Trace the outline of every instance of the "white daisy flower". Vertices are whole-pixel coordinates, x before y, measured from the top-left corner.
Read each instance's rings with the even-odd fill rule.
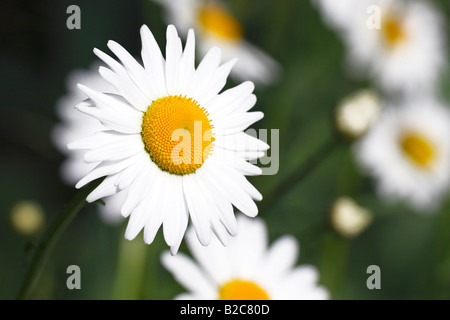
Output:
[[[363,169],[377,179],[377,188],[380,193],[390,199],[401,199],[409,201],[417,210],[430,209],[435,209],[439,204],[441,196],[448,190],[450,179],[450,114],[447,108],[430,99],[421,99],[398,106],[387,105],[378,123],[357,143],[355,148],[356,156]]]
[[[244,33],[242,25],[233,17],[221,1],[213,0],[155,0],[166,8],[167,22],[175,25],[180,32],[186,33],[191,27],[195,30],[198,36],[198,42],[199,48],[202,54],[206,53],[211,47],[216,46],[222,49],[225,60],[229,60],[235,57],[239,58],[235,67],[230,74],[238,80],[250,80],[264,84],[271,84],[278,78],[280,71],[280,66],[275,60],[265,53],[248,42],[244,38]]]
[[[209,247],[202,247],[195,238],[194,232],[191,228],[187,233],[187,244],[196,262],[180,252],[177,256],[172,256],[167,252],[161,256],[163,265],[169,270],[177,281],[190,292],[177,295],[174,299],[205,300],[281,300],[302,299],[306,300],[329,299],[329,292],[318,284],[318,274],[317,269],[309,265],[295,266],[298,256],[298,248],[297,241],[291,236],[283,236],[277,240],[268,248],[267,229],[262,219],[249,219],[241,215],[238,218],[239,234],[225,247],[216,241],[212,242]]]
[[[446,63],[445,34],[444,36],[443,20],[439,13],[430,3],[417,0],[410,1],[392,0],[346,0],[342,1],[326,0],[314,0],[319,3],[326,20],[337,29],[347,46],[349,66],[356,72],[360,74],[367,72],[385,91],[406,93],[429,92],[433,90],[442,70]]]
[[[101,77],[98,73],[99,64],[95,62],[89,70],[77,70],[70,73],[67,78],[66,83],[66,87],[68,92],[57,101],[56,108],[57,114],[61,120],[52,130],[51,137],[54,144],[66,157],[60,168],[60,174],[63,181],[69,185],[73,185],[92,170],[99,163],[86,163],[84,160],[84,151],[76,150],[69,150],[66,145],[73,141],[94,133],[104,129],[99,121],[83,113],[74,111],[74,106],[81,102],[85,99],[85,95],[76,88],[76,84],[80,82],[90,87],[102,92],[113,92],[114,88]],[[106,204],[99,206],[99,211],[104,221],[113,223],[118,222],[121,217],[120,212],[120,206],[115,205],[118,202],[123,202],[127,192],[121,192],[120,194],[103,199]]]
[[[248,112],[256,103],[253,82],[246,82],[220,93],[236,60],[221,64],[221,50],[212,47],[195,70],[195,41],[193,29],[189,31],[184,52],[175,27],[171,25],[167,28],[166,60],[164,58],[150,30],[144,25],[141,29],[143,67],[124,48],[114,41],[109,41],[108,46],[119,59],[120,63],[98,49],[93,50],[110,68],[100,67],[99,72],[118,92],[114,95],[104,94],[80,84],[79,87],[91,100],[80,104],[77,109],[98,119],[103,125],[104,129],[85,139],[69,144],[69,149],[88,149],[84,159],[88,162],[100,162],[93,170],[77,183],[77,189],[100,177],[107,177],[87,198],[89,202],[114,194],[125,189],[129,191],[121,209],[122,216],[130,218],[125,235],[126,239],[134,239],[144,227],[144,241],[150,245],[162,224],[164,237],[173,254],[177,251],[187,227],[189,215],[200,241],[205,246],[211,242],[211,230],[226,244],[228,234],[234,235],[238,232],[232,205],[251,217],[257,216],[258,210],[254,200],[262,200],[262,195],[246,180],[245,175],[257,175],[262,173],[261,169],[247,161],[263,156],[269,145],[244,133],[246,128],[263,117],[262,112]]]

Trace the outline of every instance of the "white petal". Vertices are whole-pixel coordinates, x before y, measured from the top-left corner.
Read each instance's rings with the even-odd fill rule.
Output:
[[[168,202],[169,205],[167,209],[167,213],[163,223],[163,232],[166,243],[172,248],[171,252],[180,245],[188,224],[188,213],[183,193],[182,178],[183,177],[170,175],[172,180],[170,190],[171,195]]]
[[[129,157],[141,152],[144,148],[142,140],[140,135],[124,135],[115,139],[115,141],[105,144],[102,146],[91,150],[86,153],[84,158],[86,162],[111,161],[121,160]]]
[[[218,116],[224,116],[237,109],[242,102],[244,102],[247,97],[252,94],[255,87],[253,83],[249,81],[246,81],[235,87],[228,89],[220,94],[215,98],[208,104],[208,111],[217,115]]]
[[[222,163],[219,163],[220,169],[221,167],[221,172],[226,176],[232,181],[236,183],[239,187],[246,191],[252,198],[258,201],[262,201],[262,196],[260,192],[246,179],[244,175],[238,172],[233,168]]]
[[[224,118],[216,119],[213,122],[216,132],[218,132],[222,135],[235,134],[245,130],[251,125],[256,122],[263,118],[264,114],[261,112],[248,112],[246,113],[234,113]]]
[[[95,189],[87,196],[86,201],[90,203],[102,198],[116,194],[118,191],[117,187],[115,185],[115,181],[117,177],[116,175],[112,176],[109,176],[105,178],[99,186]]]
[[[104,67],[100,67],[99,70],[100,75],[115,88],[122,97],[132,106],[138,110],[145,112],[150,104],[149,100],[135,85],[132,80],[127,77],[122,77],[110,70]]]
[[[204,98],[207,93],[207,90],[213,78],[214,74],[219,66],[221,59],[221,51],[218,47],[214,47],[209,50],[203,59],[200,63],[194,74],[193,79],[190,86],[188,90],[197,101],[199,101],[201,106],[204,102]]]
[[[191,81],[195,71],[195,37],[193,29],[189,29],[188,33],[185,48],[180,60],[179,69],[179,73],[178,82],[180,91],[185,91],[186,96],[191,96],[190,92],[188,91],[188,87]]]
[[[103,176],[112,175],[117,173],[123,170],[127,167],[135,163],[138,156],[139,155],[135,155],[131,157],[123,160],[117,161],[107,161],[103,162],[98,165],[83,178],[76,184],[76,188],[80,188],[92,181]]]
[[[121,172],[118,175],[118,177],[116,181],[116,185],[120,191],[121,190],[122,190],[129,187],[135,180],[138,176],[142,174],[142,169],[145,164],[145,161],[148,156],[146,153],[142,153],[142,156],[141,156],[137,159],[135,164],[126,168]]]
[[[244,132],[240,132],[232,135],[222,135],[216,134],[214,144],[228,150],[243,151],[266,151],[271,147],[263,141]]]
[[[145,70],[121,45],[114,41],[108,41],[108,46],[113,53],[118,57],[126,69],[129,76],[133,81],[134,83],[147,98],[146,105],[148,106],[155,97],[154,89],[151,86],[152,82],[145,71]]]
[[[228,243],[229,235],[226,231],[224,226],[221,221],[221,209],[218,207],[219,203],[215,199],[215,197],[211,193],[212,190],[207,188],[207,184],[201,178],[197,173],[197,177],[196,181],[199,192],[202,196],[204,201],[205,201],[206,205],[209,209],[208,213],[211,224],[211,228],[223,245],[225,245]]]
[[[179,252],[176,256],[172,256],[167,252],[162,254],[161,261],[165,268],[170,271],[175,279],[184,287],[188,290],[195,294],[199,294],[203,295],[208,294],[214,297],[215,289],[205,276],[203,271],[199,269],[197,265],[192,262],[192,260],[185,255]]]
[[[166,81],[166,85],[167,91],[169,95],[176,95],[180,93],[177,85],[178,83],[178,76],[180,60],[182,52],[182,47],[181,40],[178,36],[176,29],[173,25],[168,25],[166,35],[167,40],[166,49],[166,62],[165,69]]]
[[[197,234],[197,236],[202,245],[208,245],[211,240],[211,230],[209,213],[209,209],[202,194],[201,195],[200,189],[197,184],[195,174],[192,174],[183,176],[183,188],[186,201],[189,211],[191,219]]]
[[[205,187],[209,190],[211,195],[216,203],[219,210],[220,220],[226,228],[230,235],[235,236],[237,233],[238,228],[232,205],[229,199],[228,199],[223,196],[221,191],[216,185],[217,182],[212,183],[209,179],[204,176],[208,174],[208,170],[205,166],[205,168],[199,168],[196,173],[205,185]]]
[[[262,174],[262,169],[248,162],[242,157],[237,153],[233,151],[225,150],[217,146],[214,150],[215,155],[221,159],[225,163],[236,170],[243,175],[249,176],[260,175]]]
[[[236,63],[237,59],[232,60],[227,62],[222,65],[217,69],[208,85],[203,94],[202,101],[206,104],[212,99],[216,97],[226,84],[228,76],[231,70]]]
[[[227,254],[228,248],[226,248],[216,241],[212,241],[210,245],[206,247],[200,244],[193,228],[189,228],[186,234],[186,241],[189,249],[192,255],[204,271],[205,276],[213,281],[214,284],[221,284],[233,277],[233,268],[230,266],[235,262],[230,260]]]
[[[254,276],[262,268],[263,258],[267,248],[268,239],[267,236],[267,228],[262,219],[257,218],[251,219],[240,214],[237,216],[239,231],[237,237],[230,241],[228,253],[231,260],[235,262],[235,267],[240,276],[247,277]]]
[[[237,151],[236,154],[243,159],[251,161],[254,160],[258,159],[264,156],[265,154],[264,152],[260,151]]]
[[[168,209],[168,205],[170,201],[171,191],[171,187],[172,185],[167,173],[165,172],[159,172],[153,186],[149,201],[148,210],[148,218],[145,225],[144,234],[144,239],[145,243],[150,244],[152,243],[166,215],[169,214]]]
[[[209,186],[213,184],[220,190],[220,194],[224,195],[232,204],[242,212],[247,215],[253,217],[258,214],[258,209],[256,205],[247,192],[245,192],[239,184],[234,181],[222,171],[223,166],[218,165],[212,161],[209,162],[208,174],[205,174],[204,177],[208,182]],[[205,162],[203,166],[206,164]]]
[[[159,98],[163,97],[167,95],[167,93],[164,70],[165,61],[163,57],[160,49],[153,35],[146,25],[143,25],[140,30],[141,36],[142,46],[142,50],[141,54],[145,69],[149,77],[155,85],[156,93]]]
[[[148,206],[149,202],[148,198],[150,197],[149,192],[142,194],[144,195],[142,203],[141,201],[130,215],[125,233],[125,238],[128,240],[133,240],[141,231],[145,225],[146,221],[147,221],[149,212],[148,211]]]
[[[82,103],[76,106],[77,109],[96,118],[108,128],[124,133],[140,133],[142,121],[142,113],[134,109],[130,106],[109,95],[97,92],[84,86],[79,84],[78,87],[93,100],[96,106],[95,107]]]
[[[138,171],[141,171],[141,174],[137,176],[133,183],[129,186],[127,198],[121,209],[121,214],[125,217],[129,215],[137,205],[142,202],[144,196],[152,186],[156,179],[158,174],[158,170],[153,167],[149,161],[144,162],[140,161],[135,163],[135,165],[139,166]]]
[[[101,131],[93,134],[70,143],[66,146],[71,150],[78,149],[90,149],[97,148],[101,146],[107,142],[111,142],[115,140],[116,136],[115,134],[121,134],[114,131]]]
[[[280,238],[273,243],[268,251],[267,250],[264,266],[268,273],[273,274],[282,274],[289,271],[295,264],[298,257],[298,246],[297,242],[295,238],[291,236],[284,236]]]

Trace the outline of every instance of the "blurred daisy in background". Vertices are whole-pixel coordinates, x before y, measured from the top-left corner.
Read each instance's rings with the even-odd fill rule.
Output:
[[[75,110],[76,105],[86,99],[86,96],[76,88],[77,83],[83,83],[90,87],[102,92],[112,92],[114,89],[109,83],[105,82],[99,74],[98,69],[101,63],[95,63],[87,70],[80,69],[70,73],[67,77],[66,83],[67,93],[57,101],[56,110],[61,121],[53,129],[51,138],[54,144],[63,155],[67,156],[60,168],[60,172],[62,180],[69,185],[73,185],[92,170],[99,163],[88,163],[84,161],[84,152],[80,150],[69,150],[66,145],[73,141],[94,133],[104,129],[99,121],[87,115]],[[99,206],[100,213],[104,221],[114,223],[121,220],[120,207],[116,204],[123,202],[126,193],[123,192],[115,196],[109,197],[104,199],[104,205]]]
[[[269,84],[273,83],[278,79],[280,71],[280,66],[275,60],[261,50],[251,44],[244,39],[244,30],[242,25],[232,15],[221,1],[213,0],[155,0],[165,8],[167,17],[167,22],[175,25],[180,32],[186,35],[188,30],[192,28],[196,31],[199,49],[202,55],[206,53],[211,47],[216,46],[222,49],[224,59],[229,60],[237,57],[238,61],[230,74],[238,80],[249,80],[263,84]]]
[[[129,218],[125,238],[132,240],[144,229],[144,242],[151,244],[162,224],[165,242],[170,246],[172,254],[176,253],[184,235],[190,217],[201,245],[208,245],[212,239],[211,230],[225,243],[228,236],[237,234],[237,226],[232,205],[247,215],[253,217],[257,215],[258,209],[254,201],[263,199],[261,195],[244,176],[262,174],[260,168],[246,161],[260,158],[270,146],[265,143],[244,133],[245,129],[263,117],[263,112],[248,112],[256,103],[253,83],[248,81],[220,93],[236,60],[229,61],[221,65],[221,50],[216,47],[207,52],[200,64],[195,69],[195,39],[193,30],[189,30],[184,50],[175,27],[171,24],[167,29],[166,60],[163,56],[151,31],[144,25],[141,29],[143,67],[124,48],[114,41],[109,41],[108,46],[119,59],[120,63],[96,48],[93,52],[110,67],[100,67],[99,72],[116,90],[116,95],[105,94],[80,84],[79,88],[91,99],[80,104],[75,108],[101,121],[103,129],[86,138],[70,143],[69,148],[87,150],[84,160],[99,164],[76,184],[77,189],[100,177],[105,177],[101,184],[86,198],[90,202],[128,189],[127,197],[121,208],[122,215]]]
[[[389,93],[396,92],[407,94],[421,92],[432,92],[445,65],[446,50],[443,20],[437,9],[431,3],[417,0],[410,1],[394,0],[347,0],[343,1],[325,0],[314,0],[328,24],[337,29],[346,45],[348,53],[348,64],[351,70],[359,74],[368,73],[382,89]]]
[[[195,238],[194,230],[189,229],[187,233],[187,244],[196,262],[183,253],[173,256],[166,252],[161,257],[163,265],[169,270],[177,281],[190,292],[177,295],[175,299],[210,300],[302,300],[329,299],[329,294],[327,290],[318,284],[318,273],[315,267],[309,265],[295,266],[299,250],[297,242],[292,236],[284,236],[278,239],[268,249],[268,238],[266,226],[261,218],[250,219],[240,215],[238,219],[239,234],[230,240],[229,244],[225,247],[217,241],[213,241],[209,247],[202,247]]]
[[[356,157],[364,171],[376,178],[377,188],[381,195],[391,200],[400,199],[407,201],[418,210],[435,209],[439,206],[442,195],[448,191],[450,179],[450,114],[447,107],[431,99],[423,99],[405,102],[401,105],[386,105],[378,123],[363,137],[356,142],[355,149]]]

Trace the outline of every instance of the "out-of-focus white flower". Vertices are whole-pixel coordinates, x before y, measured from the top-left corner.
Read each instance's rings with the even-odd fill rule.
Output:
[[[432,92],[443,68],[446,63],[446,49],[445,36],[442,17],[430,2],[418,0],[407,1],[395,0],[345,0],[341,1],[327,0],[312,0],[317,3],[328,24],[337,29],[346,45],[348,53],[348,63],[352,70],[359,74],[368,73],[387,93],[400,92],[406,94],[421,92]]]
[[[404,102],[400,105],[387,105],[379,121],[365,136],[358,140],[355,146],[356,157],[364,171],[376,178],[378,192],[389,199],[404,199],[417,209],[434,209],[438,207],[443,193],[448,191],[450,179],[450,114],[448,108],[430,98],[423,98],[408,102]]]
[[[298,247],[297,242],[292,236],[283,236],[277,240],[268,248],[267,230],[263,220],[257,218],[251,219],[241,215],[238,220],[239,233],[225,247],[217,241],[212,242],[209,247],[202,247],[195,238],[194,229],[189,229],[187,233],[187,243],[196,263],[181,252],[176,256],[172,256],[167,252],[162,254],[162,263],[172,274],[179,283],[190,292],[178,295],[175,299],[212,300],[292,300],[300,299],[309,300],[330,298],[327,290],[318,284],[318,273],[315,267],[307,265],[294,267],[298,256]]]
[[[75,140],[79,139],[103,129],[103,127],[99,121],[87,115],[75,110],[75,106],[87,98],[77,87],[77,83],[84,83],[89,86],[103,92],[113,92],[114,88],[101,77],[98,72],[100,62],[93,64],[89,69],[85,70],[80,69],[71,72],[67,77],[66,83],[67,93],[57,101],[56,110],[61,121],[54,126],[51,138],[58,150],[66,156],[66,158],[61,165],[60,172],[62,180],[69,185],[73,185],[94,168],[99,163],[88,163],[84,161],[84,152],[80,150],[69,150],[67,144]],[[127,193],[123,192],[119,195],[110,197],[104,199],[105,205],[99,205],[99,211],[104,221],[115,223],[121,220],[120,207],[116,204],[124,201],[126,194]]]
[[[336,111],[336,126],[340,132],[352,139],[358,138],[367,132],[378,118],[380,111],[380,103],[376,94],[369,90],[362,90],[345,98],[339,104]]]
[[[331,212],[331,216],[330,218],[332,227],[336,230],[336,232],[345,237],[355,237],[363,231],[369,226],[373,219],[372,214],[369,210],[360,206],[352,199],[348,197],[341,197],[336,200],[332,207]]]
[[[223,3],[217,0],[154,0],[164,6],[166,10],[167,22],[174,24],[181,33],[186,35],[188,30],[192,28],[196,31],[199,49],[203,55],[212,47],[215,46],[222,48],[224,60],[229,60],[235,58],[239,59],[230,74],[239,80],[249,80],[264,84],[270,84],[275,82],[279,78],[280,68],[279,64],[271,57],[244,39],[244,31],[242,26],[231,14]]]

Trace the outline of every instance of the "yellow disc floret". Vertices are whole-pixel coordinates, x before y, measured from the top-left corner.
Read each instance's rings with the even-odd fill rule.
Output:
[[[154,101],[143,115],[142,130],[141,134],[146,150],[155,164],[162,170],[172,174],[181,175],[193,173],[202,165],[212,150],[214,140],[212,131],[213,127],[208,118],[208,112],[195,101],[191,98],[179,96],[167,96]]]
[[[385,19],[382,27],[383,35],[384,40],[388,47],[394,47],[402,42],[406,39],[406,32],[403,25],[402,26],[403,21],[399,17],[392,15],[387,15]]]
[[[270,300],[269,296],[265,290],[258,285],[253,282],[244,280],[237,279],[228,282],[221,287],[219,291],[219,300]]]
[[[432,143],[427,138],[420,134],[414,133],[408,133],[403,135],[400,139],[400,144],[401,148],[409,160],[410,160],[416,165],[422,168],[427,168],[435,158],[436,154],[435,149]]]
[[[199,9],[198,16],[198,20],[205,32],[229,41],[238,41],[242,39],[242,35],[243,33],[242,28],[238,21],[231,16],[224,8],[218,4],[214,3],[208,3]]]

